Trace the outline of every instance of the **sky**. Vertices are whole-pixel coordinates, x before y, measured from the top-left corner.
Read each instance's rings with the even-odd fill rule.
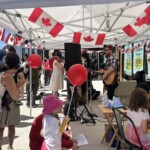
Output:
[[[5,45],[6,47],[6,43],[4,41],[0,41],[0,50],[2,50]],[[12,31],[6,29],[5,32],[5,40],[6,38],[9,33],[14,34]]]
[[[2,48],[7,44],[5,42],[1,41],[0,42],[0,50],[4,49]]]

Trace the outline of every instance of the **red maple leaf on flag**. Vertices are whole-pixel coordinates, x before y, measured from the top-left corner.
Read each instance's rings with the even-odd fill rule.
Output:
[[[51,18],[42,18],[42,23],[46,26],[51,26],[52,25],[50,19]]]
[[[90,42],[94,40],[90,35],[86,37],[83,37],[83,38],[86,42]]]
[[[139,27],[143,25],[144,24],[143,19],[144,18],[137,18],[135,23],[134,24],[135,26],[139,26]]]
[[[145,12],[145,16],[141,17],[139,17],[137,18],[135,23],[134,24],[135,26],[139,26],[139,27],[145,24],[148,25],[150,25],[150,7],[149,7],[143,12]]]
[[[11,36],[10,41],[13,41],[15,39],[12,37]]]

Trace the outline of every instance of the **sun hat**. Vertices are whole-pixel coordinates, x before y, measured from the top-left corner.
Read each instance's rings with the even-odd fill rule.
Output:
[[[53,95],[50,95],[46,97],[43,99],[43,107],[44,107],[42,112],[46,114],[50,114],[51,113],[55,110],[61,107],[62,107],[62,101],[57,98]]]

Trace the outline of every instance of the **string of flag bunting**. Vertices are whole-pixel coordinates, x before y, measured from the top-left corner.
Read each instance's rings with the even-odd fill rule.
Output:
[[[150,53],[150,42],[149,39],[146,39],[142,41],[135,46],[131,48],[124,49],[122,46],[118,46],[118,50],[123,54],[124,53],[130,53],[137,50],[141,47],[145,45],[146,45],[146,52],[149,53]],[[147,42],[148,40],[149,42]]]
[[[26,48],[30,48],[30,44],[26,44],[25,43],[25,39],[20,36],[14,35],[10,33],[8,33],[7,37],[4,36],[6,36],[5,32],[6,34],[6,29],[0,28],[0,40],[6,43],[7,44],[20,47],[22,44],[25,44],[25,49]],[[34,47],[33,48],[39,49],[42,47],[39,45],[37,45]]]

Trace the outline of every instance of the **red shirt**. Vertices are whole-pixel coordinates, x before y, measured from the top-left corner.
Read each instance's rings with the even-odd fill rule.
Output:
[[[54,55],[49,61],[50,71],[53,71],[53,63],[56,58]]]
[[[43,114],[40,114],[40,115],[36,117],[32,124],[29,136],[30,141],[29,142],[30,150],[35,150],[35,146],[36,148],[36,150],[41,150],[42,142],[43,144],[44,139],[40,134],[42,128],[42,124]]]
[[[45,63],[45,70],[50,70],[50,61],[48,59]]]

